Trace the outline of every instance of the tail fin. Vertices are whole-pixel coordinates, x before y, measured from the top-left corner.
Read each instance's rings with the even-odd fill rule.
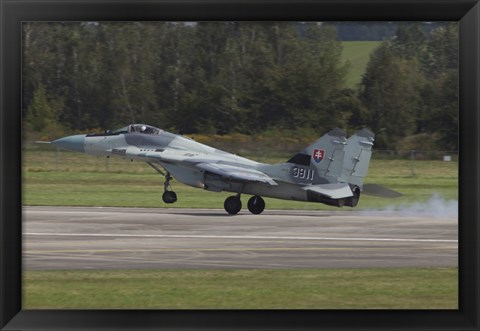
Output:
[[[363,184],[363,179],[367,174],[372,152],[371,150],[373,145],[375,135],[370,131],[368,129],[364,128],[349,138],[344,148],[345,156],[343,160],[341,176],[337,180],[356,185],[362,188]]]
[[[310,145],[304,150],[291,158],[286,162],[305,166],[316,170],[318,176],[323,178],[330,182],[344,182],[363,187],[363,179],[367,174],[374,138],[374,134],[365,128],[361,130],[347,140],[345,132],[339,128],[335,128]]]
[[[335,128],[307,147],[301,152],[292,157],[288,162],[309,167],[316,170],[319,176],[328,178],[331,177],[335,179],[341,175],[341,171],[344,154],[344,148],[347,141],[345,136],[345,132],[339,128]]]

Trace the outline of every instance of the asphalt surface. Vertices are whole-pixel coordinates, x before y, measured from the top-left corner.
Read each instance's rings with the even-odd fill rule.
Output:
[[[178,209],[43,207],[25,207],[23,215],[23,264],[27,270],[84,269],[200,268],[238,269],[243,268],[265,269],[276,268],[360,268],[405,267],[458,267],[458,221],[456,217],[417,216],[405,215],[400,212],[322,211],[278,211],[266,210],[262,215],[252,215],[246,210],[235,216],[227,215],[224,210],[193,209]]]

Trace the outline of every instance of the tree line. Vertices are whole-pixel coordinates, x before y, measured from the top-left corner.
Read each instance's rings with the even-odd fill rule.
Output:
[[[444,22],[396,22],[354,21],[355,22],[346,21],[344,22],[338,22],[328,23],[336,27],[337,31],[337,39],[343,41],[382,41],[388,38],[394,37],[399,26],[404,26],[418,25],[424,33],[428,34],[432,31],[441,27],[444,27],[450,23]]]
[[[186,23],[162,22],[32,22],[23,24],[23,115],[26,129],[51,135],[94,129],[110,129],[136,122],[147,123],[173,132],[229,134],[233,133],[256,134],[271,130],[285,130],[299,134],[303,131],[321,134],[337,126],[349,131],[366,126],[378,135],[376,147],[393,149],[401,147],[457,150],[458,110],[458,27],[456,23],[447,23],[426,31],[421,24],[400,24],[393,37],[385,39],[373,53],[360,85],[356,89],[348,88],[343,84],[351,66],[341,60],[342,44],[338,39],[336,23],[254,22],[208,22]]]

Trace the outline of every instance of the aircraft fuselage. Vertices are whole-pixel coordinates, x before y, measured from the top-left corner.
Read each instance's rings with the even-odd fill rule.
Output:
[[[170,204],[177,200],[176,193],[168,190],[171,177],[187,185],[215,192],[227,191],[238,194],[225,200],[225,209],[231,214],[237,214],[241,207],[240,194],[244,193],[253,195],[248,204],[249,210],[255,214],[262,213],[265,204],[261,196],[290,200],[317,202],[337,206],[347,205],[353,207],[357,204],[370,159],[374,135],[365,128],[347,140],[343,131],[339,129],[333,129],[290,159],[286,162],[272,165],[258,162],[202,144],[184,136],[173,134],[154,127],[142,124],[133,124],[113,132],[108,131],[102,134],[75,135],[62,138],[51,142],[58,147],[97,156],[122,158],[145,162],[165,177],[163,201]],[[157,166],[157,164],[167,171],[165,175]]]

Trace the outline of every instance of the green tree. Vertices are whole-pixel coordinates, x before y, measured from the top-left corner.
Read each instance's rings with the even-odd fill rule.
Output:
[[[454,151],[458,150],[459,108],[459,86],[458,71],[456,70],[450,69],[436,80],[437,88],[436,98],[433,100],[430,121],[430,131],[438,133],[438,147],[443,150]]]
[[[364,122],[377,134],[376,143],[377,148],[394,148],[396,141],[407,135],[415,133],[416,120],[421,100],[418,92],[422,85],[423,80],[420,73],[418,61],[397,58],[388,44],[384,44],[374,51],[362,81],[362,88],[360,92],[360,98],[367,110]]]
[[[359,97],[364,106],[353,112],[351,119],[354,123],[365,122],[377,133],[377,147],[395,149],[395,142],[409,136],[422,136],[432,140],[437,139],[437,149],[455,149],[458,138],[458,23],[448,23],[441,26],[428,35],[421,29],[419,24],[400,25],[395,37],[384,42],[372,55],[362,82]]]
[[[346,68],[340,63],[341,45],[336,39],[335,30],[331,27],[313,23],[307,23],[301,30],[297,23],[283,23],[265,26],[266,53],[264,57],[264,69],[259,71],[256,84],[250,95],[250,107],[256,111],[260,131],[271,128],[295,129],[299,127],[313,128],[321,132],[343,123],[339,119],[344,117],[339,113],[335,111],[336,97],[342,89]],[[304,31],[302,36],[299,31]]]
[[[64,132],[63,128],[58,121],[63,105],[62,100],[48,96],[43,84],[39,83],[33,95],[32,101],[29,106],[26,120],[26,124],[33,130],[41,133],[49,137],[53,137]]]
[[[412,24],[400,23],[395,35],[391,40],[389,45],[399,57],[411,60],[414,59],[422,59],[425,55],[426,50],[427,46],[427,39],[425,34],[421,27],[421,23],[417,22]]]

